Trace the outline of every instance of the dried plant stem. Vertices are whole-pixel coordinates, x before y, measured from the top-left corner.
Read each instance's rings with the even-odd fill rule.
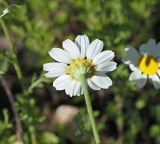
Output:
[[[17,143],[22,144],[23,144],[23,131],[20,119],[17,111],[15,105],[12,92],[11,91],[6,81],[2,76],[0,79],[2,86],[3,87],[5,92],[6,92],[6,96],[7,96],[11,106],[14,116],[16,124],[16,131],[17,139]]]
[[[95,140],[96,144],[101,144],[100,139],[96,125],[94,116],[92,107],[90,98],[88,90],[87,79],[86,81],[85,75],[81,75],[80,78],[80,79],[82,86],[84,94],[84,96],[86,103],[87,109],[89,116],[89,117],[91,124]]]

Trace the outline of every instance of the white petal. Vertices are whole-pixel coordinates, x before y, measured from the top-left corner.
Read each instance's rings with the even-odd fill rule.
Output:
[[[76,82],[75,89],[74,87],[74,92],[73,96],[79,96],[81,91],[81,83],[80,82]]]
[[[75,40],[76,45],[78,46],[80,51],[81,57],[85,57],[86,56],[86,52],[89,45],[90,44],[89,41],[88,37],[85,35],[78,35]]]
[[[66,67],[67,65],[63,63],[50,62],[52,63],[47,63],[43,65],[43,70],[48,71],[64,71],[65,73]]]
[[[74,93],[74,89],[76,82],[75,80],[71,80],[69,84],[67,86],[65,90],[66,94],[70,96],[71,97],[72,97]]]
[[[136,49],[132,48],[125,48],[125,50],[127,54],[125,58],[124,57],[123,62],[126,64],[131,64],[129,63],[136,65],[137,65],[140,57],[140,55]]]
[[[160,87],[160,79],[157,74],[153,74],[155,75],[149,75],[149,78],[152,79],[153,85],[155,89],[159,89]]]
[[[66,73],[63,71],[50,71],[45,74],[43,75],[46,76],[48,78],[52,78],[64,75]]]
[[[83,95],[83,91],[81,83],[80,86],[79,93],[78,91],[76,95],[73,96],[78,96]]]
[[[142,55],[145,54],[153,55],[154,57],[154,52],[156,49],[156,43],[154,39],[150,39],[147,43],[140,46],[140,52]]]
[[[87,56],[86,54],[87,58],[94,59],[95,56],[102,51],[104,45],[103,41],[102,41],[98,39],[97,39],[93,41],[89,46],[87,50]]]
[[[146,84],[147,79],[147,75],[143,74],[139,71],[136,71],[132,72],[129,78],[130,81],[135,81],[135,82],[137,86],[137,87],[141,88],[144,87],[145,83]]]
[[[69,95],[70,89],[72,88],[71,83],[74,81],[72,80],[68,86],[67,84],[67,87],[65,89],[66,94]]]
[[[135,82],[137,87],[139,88],[143,88],[147,81],[147,79],[137,79],[139,80],[134,80],[134,82]]]
[[[156,50],[156,41],[154,39],[150,39],[147,45],[148,47],[149,53],[153,56],[155,56],[157,51]],[[159,52],[158,51],[158,53],[159,53]]]
[[[147,44],[142,44],[141,46],[140,44],[139,50],[140,54],[144,55],[142,54],[144,54],[148,51],[146,45]]]
[[[102,63],[98,65],[97,66],[97,71],[100,71],[107,72],[115,70],[117,67],[117,63],[115,62],[110,61],[110,62],[107,61]]]
[[[157,73],[160,77],[160,69],[158,69]]]
[[[129,79],[129,81],[131,81],[139,79],[139,78],[141,74],[141,72],[139,71],[134,71],[130,74]]]
[[[153,48],[152,49],[153,56],[154,56],[159,59],[157,60],[160,61],[160,42]]]
[[[106,50],[102,52],[98,54],[97,54],[93,60],[93,63],[97,64],[97,65],[103,62],[112,60],[115,55],[114,52],[113,52],[110,50]]]
[[[88,79],[87,82],[90,88],[94,90],[100,90],[101,88],[96,85],[92,80],[93,79]]]
[[[71,84],[71,88],[69,92],[69,94],[71,97],[74,96],[74,92],[76,84],[76,81],[75,80],[71,80],[73,81]]]
[[[129,64],[129,68],[133,71],[139,71],[139,69],[132,64]]]
[[[67,63],[72,59],[68,52],[65,51],[59,48],[52,48],[50,52],[49,50],[49,55],[54,59],[59,62],[66,63]]]
[[[79,57],[80,56],[80,52],[78,48],[74,42],[68,39],[62,42],[64,43],[62,44],[64,49],[69,52],[73,59],[74,58]]]
[[[160,52],[160,46],[158,43],[156,47],[156,41],[154,39],[150,39],[147,43],[148,44],[143,44],[140,48],[141,55],[142,54],[147,54],[157,57],[159,57],[160,55],[159,50]]]
[[[104,88],[102,89],[107,89],[112,85],[112,81],[109,77],[102,73],[97,73],[96,75],[92,77],[92,81],[99,87]]]
[[[130,75],[129,79],[130,81],[139,79],[144,78],[147,76],[143,74],[142,75],[141,71],[133,71]]]
[[[155,50],[153,55],[159,59],[160,62],[160,42],[156,45]]]
[[[53,82],[53,86],[57,89],[55,90],[64,90],[68,85],[69,84],[70,84],[72,80],[71,79],[69,75],[64,75],[59,77]]]

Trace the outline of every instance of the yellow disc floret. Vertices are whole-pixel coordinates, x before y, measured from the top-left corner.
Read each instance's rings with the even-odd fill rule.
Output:
[[[159,64],[156,58],[152,56],[146,55],[146,54],[142,56],[139,60],[139,69],[145,74],[151,75],[156,73],[159,67]]]
[[[85,75],[87,79],[88,78],[91,78],[94,74],[95,76],[96,70],[96,66],[92,61],[91,59],[83,58],[79,57],[79,58],[74,59],[70,61],[66,69],[67,74],[68,74],[75,80],[79,80],[79,75]]]

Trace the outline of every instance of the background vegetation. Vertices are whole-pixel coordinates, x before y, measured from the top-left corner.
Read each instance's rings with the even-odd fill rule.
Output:
[[[128,45],[138,48],[139,45],[147,41],[151,38],[155,38],[157,42],[160,41],[160,0],[91,0],[26,0],[28,1],[16,0],[12,1],[0,0],[0,10],[1,12],[11,4],[17,4],[17,7],[14,6],[10,7],[11,12],[2,18],[11,34],[17,56],[23,75],[22,79],[18,79],[14,66],[13,52],[10,50],[10,46],[0,25],[0,72],[1,76],[0,95],[0,144],[14,144],[17,140],[17,131],[21,130],[17,125],[12,107],[5,90],[6,84],[14,98],[16,109],[19,115],[23,131],[23,140],[25,144],[87,144],[94,143],[91,129],[86,110],[83,96],[71,98],[62,91],[57,91],[52,86],[52,80],[48,80],[43,77],[43,72],[42,68],[43,64],[52,60],[48,55],[48,51],[53,47],[62,47],[60,43],[67,38],[73,39],[79,34],[87,34],[91,40],[98,38],[104,41],[105,49],[112,49],[116,54],[115,60],[118,64],[118,69],[109,75],[113,80],[113,85],[109,90],[95,91],[91,91],[92,99],[92,104],[97,118],[97,122],[103,144],[160,144],[160,99],[159,90],[155,90],[150,83],[142,89],[136,89],[134,83],[128,81],[130,72],[127,66],[121,63],[124,55],[124,48]]]

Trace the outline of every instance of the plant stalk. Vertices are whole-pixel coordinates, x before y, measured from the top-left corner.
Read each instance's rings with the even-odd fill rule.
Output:
[[[81,74],[80,79],[82,86],[84,94],[84,96],[86,103],[87,109],[89,116],[90,121],[92,128],[96,144],[101,144],[100,139],[96,125],[94,116],[92,107],[91,103],[91,99],[90,98],[88,89],[87,80],[85,76],[86,75],[82,75]]]
[[[5,35],[7,41],[9,45],[11,51],[12,63],[16,72],[19,82],[23,90],[23,86],[22,81],[23,77],[21,69],[18,61],[16,53],[15,48],[13,44],[12,39],[6,24],[5,25],[5,21],[1,18],[0,19],[0,23],[3,31]],[[18,143],[23,144],[23,131],[22,126],[19,115],[16,109],[16,107],[14,101],[13,95],[8,85],[7,86],[7,82],[2,78],[1,77],[2,86],[4,87],[4,91],[5,90],[12,108],[16,123],[16,128],[17,138],[17,142],[20,142]]]
[[[13,65],[15,69],[17,76],[21,84],[21,81],[23,78],[22,72],[20,67],[19,64],[16,53],[15,48],[13,44],[11,36],[7,27],[3,19],[1,17],[0,19],[0,23],[4,32],[6,38],[8,42],[9,46],[11,50],[11,54],[13,62]]]

